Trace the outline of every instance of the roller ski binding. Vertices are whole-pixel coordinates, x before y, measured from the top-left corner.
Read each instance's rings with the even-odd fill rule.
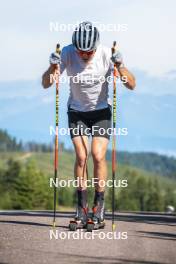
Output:
[[[84,208],[80,206],[77,207],[77,212],[74,220],[71,220],[69,224],[69,230],[72,231],[76,231],[78,229],[82,229],[86,227],[87,223],[88,208]]]
[[[94,230],[103,229],[105,227],[104,212],[104,203],[98,203],[97,205],[92,208],[93,214],[92,212],[92,217],[88,219],[87,224],[87,230],[88,232],[92,232]]]

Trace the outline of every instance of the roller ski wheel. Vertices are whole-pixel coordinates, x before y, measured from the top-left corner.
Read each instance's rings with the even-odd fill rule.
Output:
[[[69,230],[72,231],[76,231],[77,229],[81,229],[86,228],[87,222],[87,220],[88,208],[86,208],[78,207],[77,210],[76,215],[74,220],[70,221],[69,226]]]
[[[104,212],[104,203],[102,200],[101,202],[97,202],[97,204],[93,206],[92,211],[92,217],[88,219],[87,224],[87,230],[88,232],[92,232],[94,230],[103,229],[105,227]]]
[[[103,229],[105,226],[105,221],[98,222],[93,220],[94,219],[89,219],[87,223],[87,232],[92,232],[94,230]]]
[[[81,229],[85,228],[86,224],[84,224],[80,221],[72,220],[71,222],[70,220],[69,229],[71,231],[76,231],[77,229]]]

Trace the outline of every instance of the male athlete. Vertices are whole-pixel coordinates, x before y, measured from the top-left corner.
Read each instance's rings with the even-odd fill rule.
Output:
[[[76,159],[74,169],[75,178],[79,181],[79,186],[77,189],[77,210],[75,220],[79,227],[86,226],[88,214],[87,193],[86,183],[87,175],[86,165],[89,151],[89,134],[92,138],[91,145],[91,151],[94,167],[95,193],[92,217],[93,221],[100,224],[104,223],[104,195],[105,189],[104,184],[98,184],[106,181],[107,175],[106,153],[110,136],[107,129],[111,127],[111,102],[108,96],[108,78],[111,74],[113,64],[117,64],[118,74],[121,79],[126,80],[124,84],[128,89],[133,90],[135,87],[135,78],[124,65],[121,54],[117,50],[112,56],[110,48],[105,47],[100,44],[98,29],[90,22],[83,22],[74,30],[72,38],[72,44],[66,46],[62,49],[61,56],[56,53],[52,53],[50,57],[50,65],[47,71],[43,74],[42,83],[44,88],[48,88],[52,85],[54,81],[50,82],[50,74],[55,74],[59,70],[61,75],[65,69],[70,79],[70,94],[67,105],[68,107],[68,122],[72,141],[75,149]],[[74,128],[80,128],[77,130]]]

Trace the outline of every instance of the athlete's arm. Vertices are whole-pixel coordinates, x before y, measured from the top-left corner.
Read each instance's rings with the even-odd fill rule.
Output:
[[[125,86],[126,87],[131,90],[133,90],[134,89],[136,85],[135,80],[135,78],[132,73],[130,73],[128,69],[124,66],[123,59],[121,54],[118,50],[116,51],[112,54],[112,55],[111,59],[114,64],[116,64],[118,72],[120,76],[121,81],[122,81]]]
[[[134,89],[136,85],[135,79],[134,75],[130,72],[129,71],[126,67],[119,67],[118,70],[120,77],[120,78],[122,82],[125,86],[127,88],[131,90],[135,90]]]
[[[65,65],[62,58],[61,57],[59,53],[56,52],[51,54],[49,59],[50,65],[47,71],[43,74],[42,79],[42,84],[43,88],[48,88],[56,81],[58,81],[59,74],[61,69],[61,74],[65,68]]]
[[[51,64],[47,71],[43,74],[42,79],[42,84],[43,88],[46,88],[44,89],[51,87],[54,82],[54,78],[51,78],[52,74],[53,76],[57,74],[58,74],[59,70],[58,72],[58,65],[54,64]]]

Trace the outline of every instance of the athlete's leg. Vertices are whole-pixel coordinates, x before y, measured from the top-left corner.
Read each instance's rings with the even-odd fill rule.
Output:
[[[76,179],[81,183],[81,179],[83,180],[83,184],[82,188],[80,184],[79,188],[81,190],[86,189],[86,187],[84,183],[87,178],[87,170],[86,172],[87,161],[89,150],[89,146],[88,137],[86,136],[77,136],[73,138],[72,141],[75,149],[76,157],[74,169],[74,174]]]
[[[75,163],[74,170],[75,179],[79,181],[79,185],[77,189],[78,207],[85,208],[87,207],[87,191],[86,187],[87,173],[87,161],[88,157],[89,147],[88,137],[86,136],[77,136],[72,138],[72,141],[75,149],[76,157]]]
[[[106,152],[107,150],[108,142],[109,142],[108,138],[102,137],[93,137],[92,142],[91,149],[94,165],[94,179],[98,182],[95,186],[95,192],[93,209],[92,220],[95,226],[97,225],[97,228],[104,227],[105,224],[104,219],[104,197],[105,187],[107,176]]]
[[[82,228],[86,226],[87,222],[88,213],[87,196],[87,191],[85,181],[86,183],[87,176],[87,172],[86,167],[87,169],[88,148],[88,137],[86,136],[77,136],[72,138],[72,141],[75,149],[76,157],[74,170],[75,178],[79,183],[79,185],[77,189],[77,206],[76,215],[74,221],[71,221],[69,227],[72,231],[76,229],[77,228]]]
[[[91,147],[91,151],[93,159],[94,167],[94,177],[97,182],[98,182],[95,187],[97,192],[104,192],[105,188],[104,186],[103,188],[103,182],[105,185],[105,183],[107,176],[107,168],[106,157],[106,153],[109,141],[107,138],[103,137],[93,137]]]

